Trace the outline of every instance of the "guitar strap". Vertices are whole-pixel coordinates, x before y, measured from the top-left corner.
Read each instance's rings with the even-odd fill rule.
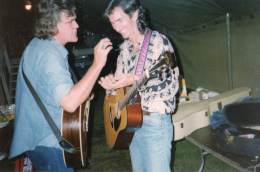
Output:
[[[141,76],[143,72],[144,67],[146,60],[148,49],[152,32],[150,29],[147,29],[145,35],[144,39],[142,43],[142,45],[139,56],[135,72],[136,75]],[[138,100],[137,91],[134,91],[132,97],[133,97],[130,101],[130,103],[136,102]]]
[[[147,29],[142,45],[139,56],[139,59],[138,60],[136,69],[135,74],[139,76],[142,75],[144,67],[144,66],[146,59],[147,54],[150,41],[151,35],[152,35],[152,31],[149,29]]]
[[[23,61],[22,64],[22,74],[26,83],[34,98],[37,104],[43,113],[43,114],[49,125],[54,134],[58,141],[60,146],[64,149],[64,151],[68,152],[69,153],[75,153],[78,151],[75,147],[74,145],[73,145],[68,141],[62,137],[59,129],[52,118],[45,106],[41,100],[39,96],[29,80],[26,75],[23,69]]]

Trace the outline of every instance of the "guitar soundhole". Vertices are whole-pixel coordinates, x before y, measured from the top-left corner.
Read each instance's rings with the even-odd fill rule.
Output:
[[[180,124],[181,128],[184,128],[184,124],[182,123]]]
[[[121,116],[119,119],[114,116],[113,116],[112,112],[112,108],[110,106],[109,115],[110,121],[112,128],[115,128],[113,129],[118,130],[119,126],[121,122]]]
[[[205,116],[208,117],[208,112],[205,112]]]

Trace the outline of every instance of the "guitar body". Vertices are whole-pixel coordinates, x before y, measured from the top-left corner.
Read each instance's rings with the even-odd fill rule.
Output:
[[[127,131],[127,129],[131,128],[140,127],[142,123],[142,115],[141,104],[139,103],[128,104],[121,110],[118,109],[118,102],[123,98],[125,94],[125,89],[121,88],[114,91],[117,93],[113,95],[109,95],[105,96],[104,105],[104,121],[106,140],[107,146],[112,149],[113,148],[127,148],[131,142],[134,132]]]
[[[134,132],[133,128],[140,127],[143,119],[140,101],[138,102],[129,104],[129,102],[133,97],[137,91],[149,78],[158,77],[158,75],[162,69],[165,65],[167,69],[171,63],[171,52],[164,52],[161,59],[147,71],[143,72],[143,76],[137,81],[128,89],[126,93],[124,88],[120,88],[115,90],[112,94],[106,95],[104,101],[104,113],[103,111],[104,117],[104,122],[107,146],[110,148],[127,148],[131,142]]]
[[[86,166],[88,162],[87,151],[87,146],[88,144],[87,139],[88,125],[88,121],[90,105],[90,101],[88,98],[88,100],[78,107],[76,111],[72,113],[67,112],[63,110],[62,117],[62,122],[61,131],[62,137],[68,141],[73,145],[79,150],[75,153],[70,153],[63,151],[63,155],[64,161],[66,166],[75,168],[79,168],[84,167]]]

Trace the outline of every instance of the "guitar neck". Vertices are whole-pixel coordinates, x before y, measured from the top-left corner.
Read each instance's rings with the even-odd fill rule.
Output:
[[[122,99],[122,100],[118,102],[118,106],[119,110],[122,110],[124,107],[134,95],[137,89],[147,81],[153,71],[158,68],[164,64],[168,65],[172,63],[171,60],[171,53],[169,52],[164,52],[161,56],[165,57],[163,58],[148,71],[147,74],[145,71],[144,73],[141,78],[141,79],[135,82],[132,87],[128,90],[126,94]]]
[[[122,110],[133,96],[134,96],[138,88],[140,88],[141,85],[147,81],[148,77],[145,75],[143,75],[140,80],[136,81],[133,85],[127,92],[126,94],[118,103],[119,110]]]

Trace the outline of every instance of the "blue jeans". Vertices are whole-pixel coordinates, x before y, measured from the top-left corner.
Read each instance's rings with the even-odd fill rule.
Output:
[[[66,167],[63,159],[63,155],[61,150],[57,148],[46,147],[42,146],[38,146],[32,151],[27,151],[26,154],[32,162],[32,163],[35,168],[37,172],[72,172],[74,171],[73,168],[68,168]]]
[[[170,166],[171,158],[171,153],[173,137],[173,125],[171,119],[171,115],[164,114],[152,113],[153,114],[143,116],[143,122],[142,127],[136,130],[133,138],[129,148],[130,150],[131,160],[133,172],[170,172],[171,170]]]

